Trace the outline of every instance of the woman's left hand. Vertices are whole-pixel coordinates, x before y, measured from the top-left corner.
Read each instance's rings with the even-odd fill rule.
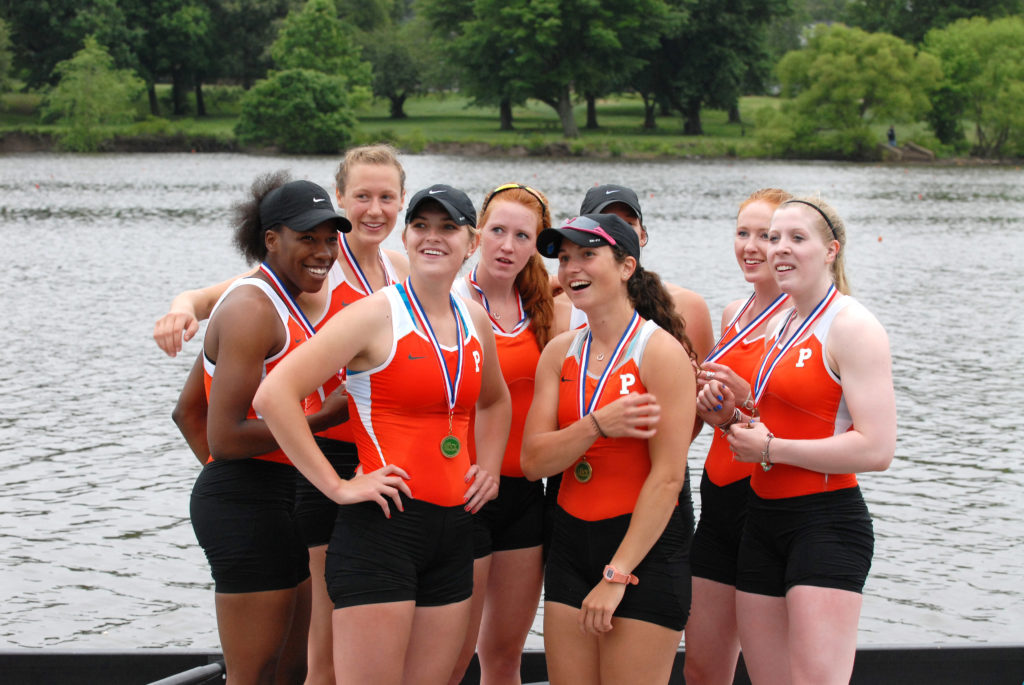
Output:
[[[583,601],[578,616],[578,624],[581,631],[586,634],[597,635],[608,632],[612,629],[612,616],[624,596],[626,585],[621,583],[613,583],[601,580],[588,594]]]
[[[498,497],[499,480],[487,471],[474,463],[467,472],[465,481],[470,484],[464,496],[466,511],[475,514],[489,501]]]
[[[769,432],[767,426],[759,422],[753,422],[741,421],[730,427],[727,439],[736,461],[751,463],[760,463],[763,459],[762,453]]]

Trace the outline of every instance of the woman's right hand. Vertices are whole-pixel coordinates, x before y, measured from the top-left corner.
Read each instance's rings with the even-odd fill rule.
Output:
[[[656,426],[660,418],[660,408],[654,395],[649,393],[630,393],[617,399],[593,413],[595,419],[606,437],[626,437],[648,439],[657,433]]]
[[[367,474],[363,472],[361,466],[357,468],[356,474],[351,480],[345,481],[340,497],[334,500],[339,504],[349,504],[366,501],[373,501],[379,504],[387,518],[391,518],[391,513],[388,498],[392,499],[398,511],[403,511],[400,492],[411,498],[411,490],[405,481],[409,478],[408,473],[396,465],[390,464]]]
[[[184,342],[191,340],[199,330],[199,322],[193,314],[179,311],[171,311],[158,319],[154,327],[153,336],[155,342],[168,356],[175,357],[181,350]]]
[[[735,396],[727,385],[718,380],[711,380],[698,392],[696,406],[697,412],[701,419],[714,426],[724,423],[732,417],[736,407]]]

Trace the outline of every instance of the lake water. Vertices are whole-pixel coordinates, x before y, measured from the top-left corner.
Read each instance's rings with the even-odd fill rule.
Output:
[[[178,359],[167,359],[151,341],[152,325],[175,293],[241,272],[246,267],[230,245],[228,209],[256,174],[283,168],[332,188],[336,159],[183,154],[77,156],[44,154],[0,157],[0,271],[4,332],[0,355],[0,604],[0,647],[218,647],[210,575],[187,518],[189,493],[199,466],[170,421],[170,410],[199,345],[197,338]],[[1019,168],[898,166],[757,162],[622,162],[405,156],[410,190],[441,180],[465,189],[478,204],[489,187],[512,180],[532,184],[548,193],[557,219],[574,214],[585,190],[595,183],[622,182],[639,190],[651,236],[644,265],[705,295],[717,325],[723,305],[747,292],[731,253],[731,232],[738,202],[756,187],[779,186],[798,193],[820,192],[837,207],[849,226],[848,269],[856,295],[881,319],[891,337],[900,428],[896,458],[888,472],[863,475],[861,483],[875,520],[876,550],[860,623],[861,643],[1024,642],[1024,482],[1018,408],[1024,405],[1022,271],[1024,260],[1024,175]],[[709,439],[707,428],[690,450],[695,488]],[[527,645],[541,647],[539,633]]]

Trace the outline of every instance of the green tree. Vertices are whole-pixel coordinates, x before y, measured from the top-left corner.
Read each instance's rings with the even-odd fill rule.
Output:
[[[249,89],[256,80],[265,76],[271,65],[268,47],[277,35],[280,21],[288,12],[289,0],[209,0],[214,23],[214,37],[218,50],[217,62],[219,74],[241,84],[243,88]]]
[[[133,72],[115,69],[110,54],[93,36],[85,38],[85,46],[70,59],[59,63],[55,68],[59,81],[47,96],[43,110],[44,117],[55,119],[67,128],[60,138],[63,146],[76,151],[93,151],[112,135],[106,127],[131,121],[137,112],[135,104],[144,89],[144,84]]]
[[[830,26],[818,25],[808,32],[806,48],[788,53],[776,68],[786,98],[779,111],[762,112],[758,134],[775,153],[811,156],[833,156],[847,158],[868,158],[873,156],[877,141],[871,128],[873,124],[919,120],[929,108],[926,93],[937,84],[941,75],[938,59],[928,54],[917,54],[912,46],[889,34],[869,34],[861,30],[839,24]]]
[[[356,99],[368,98],[371,79],[371,65],[362,59],[360,47],[354,42],[338,18],[337,10],[334,0],[308,0],[299,11],[291,11],[285,19],[277,38],[269,50],[278,69],[311,69],[338,77],[344,82],[347,90],[358,91]]]
[[[5,92],[9,89],[9,81],[12,59],[9,31],[6,22],[0,17],[0,93]]]
[[[335,153],[343,149],[351,142],[356,120],[349,102],[346,85],[341,78],[310,69],[289,69],[271,73],[268,79],[259,82],[243,97],[240,117],[235,129],[240,142],[247,145],[275,146],[283,151],[302,154]]]
[[[941,61],[944,81],[934,92],[933,99],[943,111],[930,121],[937,136],[944,142],[956,142],[963,135],[956,130],[961,116],[973,123],[976,137],[975,154],[985,157],[997,157],[1007,153],[1024,155],[1024,18],[1012,17],[990,21],[981,17],[956,21],[945,28],[930,31],[925,38],[925,49]]]
[[[375,97],[385,98],[389,101],[390,117],[394,119],[406,118],[404,103],[409,96],[422,90],[421,62],[414,53],[413,44],[409,34],[416,28],[409,22],[399,25],[391,25],[366,35],[365,52],[373,67],[372,88]]]
[[[1022,14],[1024,3],[1020,0],[915,0],[911,3],[904,0],[850,0],[843,13],[843,19],[850,24],[871,32],[882,32],[891,33],[912,43],[919,43],[930,29],[943,27],[959,19],[977,17],[996,18]]]

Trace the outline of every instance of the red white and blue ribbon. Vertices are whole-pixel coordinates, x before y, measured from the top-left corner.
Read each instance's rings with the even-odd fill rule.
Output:
[[[517,322],[511,330],[505,331],[491,313],[489,303],[483,290],[477,281],[476,276],[478,266],[475,266],[469,276],[469,283],[479,295],[484,306],[491,321],[492,327],[499,332],[512,334],[517,333],[527,325],[528,321],[520,294],[516,290],[518,317]]]
[[[440,344],[424,311],[411,283],[411,278],[407,278],[403,285],[409,296],[408,300],[419,323],[430,343],[441,370],[444,382],[449,412],[453,412],[463,374],[465,325],[457,307],[454,297],[449,292],[449,301],[456,322],[457,338],[457,363],[455,376],[453,379],[444,358]]]
[[[756,377],[754,387],[754,402],[756,407],[766,388],[771,375],[782,358],[794,345],[817,321],[827,310],[838,293],[833,283],[824,296],[792,335],[780,346],[776,344],[765,354]],[[797,313],[794,307],[779,330],[782,335]]]
[[[752,305],[756,295],[752,293],[750,297],[724,330],[721,336],[706,357],[705,362],[715,362],[741,341],[745,339],[747,335],[767,320],[788,301],[788,294],[782,293],[776,298],[761,312],[750,321],[743,329],[727,340],[726,337],[743,315]]]
[[[592,332],[588,330],[581,352],[581,367],[577,384],[577,395],[579,415],[581,419],[594,410],[611,374],[632,337],[641,324],[640,315],[634,310],[632,317],[615,348],[605,368],[601,374],[589,403],[586,402],[585,391],[590,349],[592,340]]]
[[[371,295],[374,291],[360,266],[358,261],[348,245],[344,234],[339,234],[339,241],[342,254],[352,271],[356,276],[365,294]],[[386,285],[392,285],[394,282],[388,269],[385,264],[383,256],[378,247],[378,259],[384,272],[385,282]]]
[[[299,307],[295,300],[284,286],[280,279],[270,266],[266,262],[262,262],[259,268],[260,272],[264,274],[270,282],[272,286],[278,293],[283,301],[292,317],[303,329],[306,333],[307,339],[312,337],[315,333],[316,329]]]

